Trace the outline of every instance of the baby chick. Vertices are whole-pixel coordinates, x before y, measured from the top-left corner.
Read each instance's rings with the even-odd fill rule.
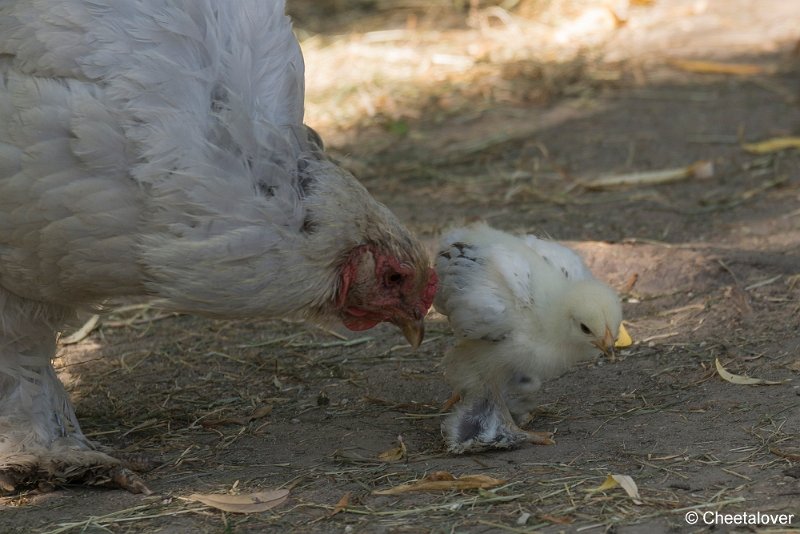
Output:
[[[440,287],[435,302],[437,310],[447,316],[458,342],[444,357],[445,377],[462,400],[441,426],[450,451],[457,453],[495,448],[510,448],[526,441],[553,443],[540,434],[523,431],[520,426],[526,424],[535,405],[532,397],[544,380],[558,376],[576,362],[593,358],[598,352],[611,353],[615,345],[630,345],[630,339],[622,324],[622,312],[618,296],[610,287],[594,278],[582,259],[572,250],[556,243],[531,236],[517,237],[479,223],[450,231],[442,238],[436,264]]]

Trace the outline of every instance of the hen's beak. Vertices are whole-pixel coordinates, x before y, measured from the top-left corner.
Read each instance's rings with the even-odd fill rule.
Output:
[[[625,328],[623,324],[620,324],[619,333],[614,345],[615,348],[624,348],[632,345],[632,339]]]
[[[424,324],[424,318],[418,319],[406,319],[400,320],[395,323],[401,330],[403,334],[413,348],[417,348],[423,340],[425,331]]]

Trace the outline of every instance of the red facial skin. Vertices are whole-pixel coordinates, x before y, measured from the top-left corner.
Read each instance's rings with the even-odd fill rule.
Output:
[[[367,330],[384,321],[398,323],[423,319],[432,304],[439,279],[432,268],[428,268],[426,281],[423,286],[417,278],[415,269],[410,265],[399,261],[394,257],[383,254],[376,250],[371,250],[375,262],[374,281],[356,281],[359,261],[366,248],[360,247],[354,251],[342,270],[340,291],[337,301],[343,324],[349,329],[355,331]],[[356,284],[360,286],[360,295],[354,298],[352,294],[356,290]]]

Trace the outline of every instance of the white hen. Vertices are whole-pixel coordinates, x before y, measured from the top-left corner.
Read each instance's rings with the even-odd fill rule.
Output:
[[[423,247],[406,228],[351,175],[326,157],[319,137],[303,124],[304,62],[281,0],[4,0],[0,2],[0,492],[39,482],[109,478],[134,490],[144,490],[115,459],[99,451],[84,437],[66,394],[51,365],[58,329],[78,309],[117,295],[157,296],[171,309],[216,316],[292,316],[342,324],[353,330],[365,330],[385,320],[399,326],[414,345],[422,340],[424,318],[435,293],[436,280]]]
[[[450,450],[456,452],[475,451],[490,448],[508,448],[537,437],[520,429],[534,405],[532,395],[544,381],[562,373],[574,363],[611,350],[618,336],[624,345],[627,334],[621,324],[622,316],[619,298],[611,288],[595,279],[579,256],[564,246],[532,236],[518,237],[491,228],[483,223],[452,230],[442,238],[436,264],[440,287],[434,304],[438,311],[446,315],[457,338],[456,345],[444,356],[445,377],[462,400],[442,426]]]

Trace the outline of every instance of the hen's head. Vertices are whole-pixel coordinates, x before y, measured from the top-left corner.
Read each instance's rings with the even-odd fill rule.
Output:
[[[370,244],[362,245],[353,249],[343,265],[337,305],[342,322],[348,329],[356,331],[368,329],[381,322],[390,322],[399,327],[411,345],[417,347],[424,337],[424,318],[433,301],[437,285],[437,275],[429,265],[427,255],[417,242],[409,240],[401,245],[388,248]]]
[[[310,192],[304,201],[312,228],[308,242],[316,262],[322,260],[333,268],[335,279],[332,293],[326,293],[325,303],[319,315],[323,318],[337,317],[349,330],[359,331],[371,328],[382,322],[390,322],[399,327],[412,346],[419,346],[424,336],[424,318],[433,301],[437,286],[437,277],[430,265],[429,257],[422,245],[400,222],[388,208],[375,200],[358,180],[322,153],[322,142],[314,131],[307,127],[308,142],[314,156],[303,162]],[[336,259],[329,265],[326,260],[334,255]]]
[[[569,336],[571,341],[578,345],[585,346],[587,352],[593,351],[592,346],[608,355],[613,349],[616,341],[621,333],[622,310],[618,295],[611,288],[595,280],[583,280],[574,283],[570,289],[566,299],[566,310],[569,317]]]

